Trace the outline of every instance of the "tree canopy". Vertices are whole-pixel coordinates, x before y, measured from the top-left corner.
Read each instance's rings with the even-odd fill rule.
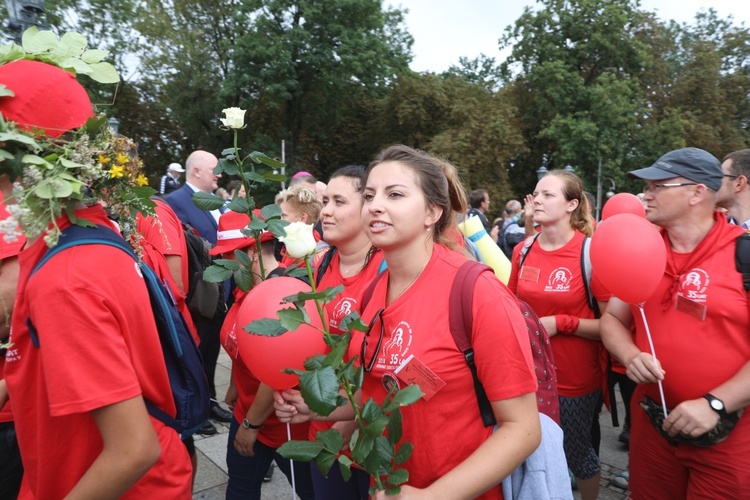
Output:
[[[72,29],[86,35],[94,46],[112,51],[112,61],[124,76],[113,105],[105,110],[120,120],[122,133],[134,138],[154,181],[171,161],[183,161],[194,148],[219,152],[227,146],[227,136],[217,127],[222,108],[235,106],[248,110],[248,126],[240,135],[241,147],[280,157],[282,139],[290,171],[309,170],[324,179],[340,165],[367,162],[389,144],[402,143],[444,156],[457,167],[467,189],[486,188],[496,200],[495,211],[510,197],[520,197],[534,189],[537,169],[573,166],[591,191],[595,190],[599,163],[604,177],[613,179],[621,190],[637,188],[624,173],[648,165],[669,149],[698,146],[720,157],[733,150],[750,147],[750,34],[746,25],[719,18],[714,10],[697,12],[693,23],[665,22],[641,8],[637,0],[541,0],[498,35],[498,45],[511,51],[507,60],[499,62],[485,56],[462,58],[444,74],[410,72],[412,42],[401,9],[385,7],[381,0],[227,0],[219,3],[206,0],[126,0],[114,3],[101,0],[47,0],[48,22],[59,33]],[[96,103],[112,102],[113,88],[90,84]]]

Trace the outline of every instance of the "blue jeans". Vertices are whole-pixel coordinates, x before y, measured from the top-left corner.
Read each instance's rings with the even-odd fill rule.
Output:
[[[351,471],[352,475],[349,481],[344,481],[338,461],[335,461],[330,469],[327,477],[324,477],[314,462],[310,463],[315,494],[317,499],[356,500],[367,500],[369,497],[368,492],[370,484],[370,477],[368,473],[352,466]]]
[[[245,457],[239,454],[233,445],[240,424],[234,418],[230,424],[227,448],[227,462],[229,479],[226,492],[226,499],[241,499],[260,500],[263,479],[272,461],[275,461],[278,467],[291,483],[291,470],[290,461],[277,453],[275,448],[270,447],[256,440],[253,449],[254,457]],[[294,476],[297,495],[303,500],[314,500],[314,495],[309,463],[294,461]]]
[[[18,495],[23,475],[23,469],[20,452],[17,441],[13,422],[7,423],[0,423],[0,499],[15,499]]]

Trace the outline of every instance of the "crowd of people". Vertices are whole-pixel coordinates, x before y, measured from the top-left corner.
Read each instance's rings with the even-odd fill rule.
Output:
[[[750,223],[750,149],[728,154],[723,163],[703,150],[687,148],[669,152],[651,166],[628,174],[644,181],[645,217],[662,231],[668,264],[656,292],[643,305],[622,302],[585,270],[585,247],[597,226],[581,180],[574,173],[554,169],[542,177],[524,204],[512,199],[505,206],[507,221],[489,224],[490,193],[479,189],[467,195],[455,168],[445,160],[400,144],[384,149],[369,165],[340,167],[325,184],[303,171],[275,199],[284,220],[316,226],[315,280],[320,288],[343,285],[343,291],[325,306],[331,332],[343,333],[342,317],[356,310],[370,329],[353,332],[349,352],[365,373],[356,401],[383,400],[405,366],[418,363],[430,388],[419,401],[402,409],[403,437],[414,445],[399,498],[503,498],[502,482],[536,451],[543,437],[536,398],[538,384],[519,298],[533,307],[549,337],[557,371],[563,447],[568,467],[584,500],[598,498],[600,473],[598,418],[606,400],[610,360],[616,361],[635,388],[629,407],[630,491],[631,498],[743,498],[750,495],[750,425],[741,413],[750,402],[750,301],[735,259],[737,242]],[[67,249],[36,269],[48,249],[44,235],[0,244],[1,338],[8,340],[0,368],[0,498],[189,498],[196,467],[194,444],[148,413],[147,403],[170,415],[176,412],[153,318],[144,312],[149,300],[139,268],[122,251],[96,244]],[[196,314],[185,305],[190,281],[183,223],[207,241],[215,258],[236,259],[237,250],[246,254],[255,284],[281,275],[296,262],[269,231],[252,238],[243,232],[251,217],[226,209],[202,210],[193,203],[194,192],[216,193],[223,176],[213,173],[219,159],[201,149],[167,168],[155,216],[138,219],[144,259],[170,287],[201,352],[212,398],[211,418],[229,423],[227,498],[261,498],[261,487],[273,461],[303,499],[367,499],[372,479],[359,469],[346,480],[336,465],[325,478],[313,463],[291,464],[276,451],[286,439],[287,422],[295,439],[305,439],[334,428],[345,438],[339,457],[346,456],[356,424],[354,408],[348,403],[324,418],[310,410],[298,390],[275,391],[258,379],[240,355],[238,312],[249,295],[226,280],[213,315]],[[498,425],[486,426],[480,417],[472,370],[451,334],[450,289],[458,270],[472,257],[457,222],[465,216],[477,216],[510,258],[512,269],[507,286],[490,273],[481,273],[473,286],[471,342],[475,367]],[[81,218],[119,234],[120,229],[95,202],[61,214],[55,225],[63,231]],[[222,347],[232,360],[232,381],[222,402],[213,382],[217,358]],[[570,484],[544,483],[551,498],[571,498]],[[13,179],[0,175],[3,197],[10,198]],[[644,401],[668,406],[650,414],[640,409]],[[245,196],[235,183],[226,196]],[[210,421],[197,432],[216,433]],[[377,278],[365,305],[362,295]],[[0,220],[9,218],[0,198]]]

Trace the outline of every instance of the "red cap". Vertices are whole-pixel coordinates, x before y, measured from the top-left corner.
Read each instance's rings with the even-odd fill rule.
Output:
[[[43,129],[47,136],[55,138],[70,130],[81,127],[90,118],[94,116],[92,105],[87,93],[72,73],[55,66],[37,61],[19,60],[0,66],[0,82],[14,92],[15,96],[0,97],[0,111],[7,120],[16,122],[21,129],[30,130],[34,128]]]
[[[249,215],[227,210],[219,219],[217,237],[217,245],[211,249],[210,254],[214,256],[249,247],[256,244],[256,239],[243,234],[240,230],[247,227],[250,222]],[[260,236],[261,242],[269,241],[275,238],[274,234],[265,230]],[[253,211],[257,217],[260,217],[260,210]]]

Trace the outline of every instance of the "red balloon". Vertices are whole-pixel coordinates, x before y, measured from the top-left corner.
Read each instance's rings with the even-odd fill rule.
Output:
[[[242,329],[253,321],[263,319],[278,319],[277,311],[283,308],[295,307],[290,303],[282,303],[283,298],[301,292],[311,292],[310,286],[295,278],[287,277],[277,277],[265,281],[254,287],[244,299],[237,316],[237,339],[240,355],[244,363],[260,381],[277,390],[289,389],[299,384],[299,376],[283,373],[285,368],[304,369],[303,361],[316,354],[326,352],[327,348],[321,331],[307,324],[302,324],[294,331],[289,331],[277,337],[269,337],[246,332]],[[308,300],[304,305],[313,326],[322,329],[322,324],[313,300]]]
[[[617,193],[605,203],[602,212],[602,220],[605,220],[614,215],[626,213],[631,213],[639,216],[645,218],[645,207],[638,197],[629,193]]]
[[[651,297],[663,276],[666,265],[666,250],[662,236],[656,228],[644,218],[630,213],[614,215],[598,224],[591,243],[591,260],[593,271],[601,282],[613,295],[626,302],[636,304],[643,302]]]

